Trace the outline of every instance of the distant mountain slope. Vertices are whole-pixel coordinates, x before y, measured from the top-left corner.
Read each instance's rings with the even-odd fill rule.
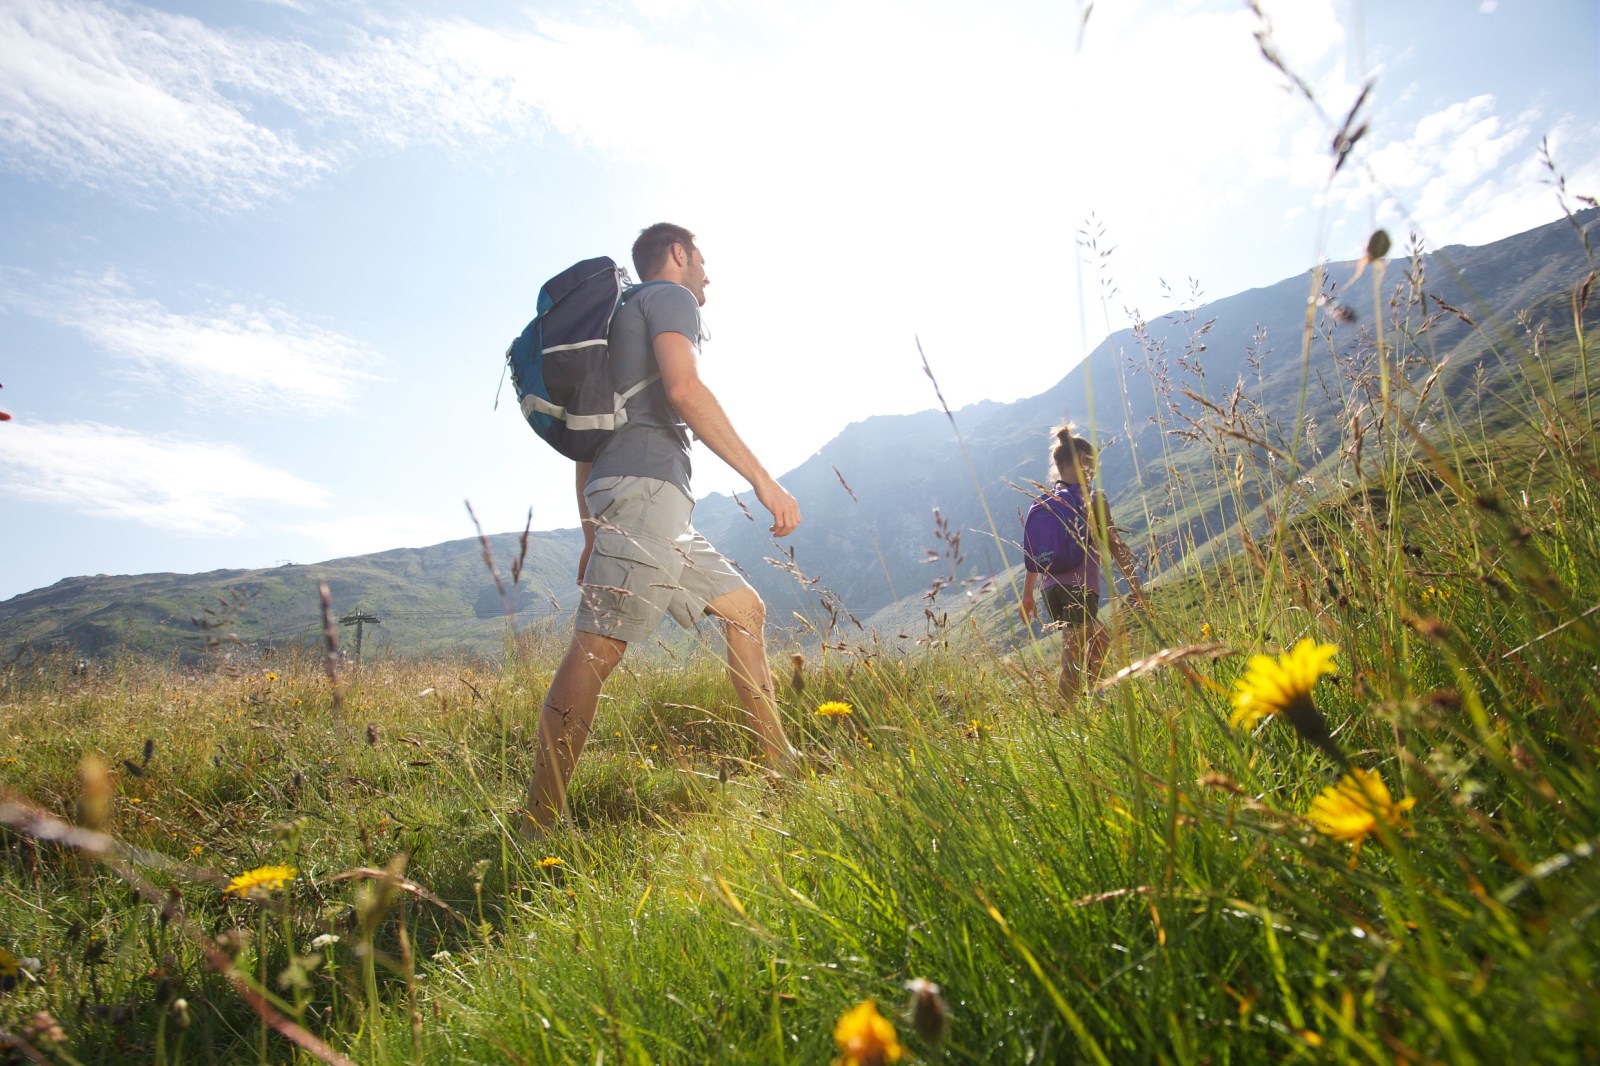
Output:
[[[335,619],[361,609],[379,618],[379,625],[363,625],[364,651],[375,654],[445,654],[459,651],[492,652],[501,648],[506,628],[506,606],[483,560],[480,541],[468,538],[419,549],[401,549],[313,564],[189,574],[76,577],[0,602],[0,647],[10,657],[26,647],[42,651],[63,643],[90,657],[122,652],[161,656],[192,656],[214,641],[286,648],[318,643],[323,628],[318,583],[327,582]],[[573,609],[577,597],[572,578],[582,538],[576,529],[531,535],[516,602],[519,625]],[[519,551],[520,535],[506,534],[489,538],[494,559],[510,594],[510,568]],[[354,642],[354,629],[340,626],[339,639],[347,648]]]
[[[731,496],[713,495],[697,503],[696,525],[747,571],[781,626],[795,610],[814,622],[826,619],[822,590],[834,608],[902,630],[922,615],[920,599],[936,580],[955,579],[957,591],[941,593],[940,604],[954,601],[960,582],[1002,574],[1021,560],[1013,542],[1030,481],[1045,477],[1046,432],[1053,423],[1074,419],[1102,444],[1101,482],[1130,541],[1194,554],[1232,528],[1232,500],[1222,491],[1192,489],[1212,477],[1205,447],[1169,432],[1201,407],[1184,390],[1225,404],[1237,387],[1284,425],[1293,425],[1309,367],[1304,399],[1312,444],[1330,446],[1346,416],[1339,371],[1374,345],[1375,300],[1387,304],[1421,291],[1427,299],[1408,316],[1436,361],[1448,354],[1450,371],[1439,384],[1448,395],[1489,397],[1507,377],[1499,359],[1518,350],[1519,311],[1554,344],[1572,335],[1570,292],[1591,267],[1572,221],[1563,220],[1479,248],[1451,246],[1412,261],[1397,258],[1357,279],[1355,263],[1330,264],[1314,293],[1312,272],[1151,320],[1109,336],[1072,372],[1044,393],[1008,404],[985,401],[956,411],[873,417],[850,426],[781,480],[802,502],[806,521],[780,548]],[[119,649],[162,655],[193,651],[209,636],[235,634],[246,643],[311,641],[321,626],[316,582],[328,580],[337,615],[362,607],[383,620],[366,631],[367,648],[401,654],[499,650],[505,634],[504,608],[473,539],[308,565],[190,575],[72,578],[0,603],[0,655],[61,642],[95,656]],[[517,605],[519,622],[572,609],[579,534],[567,530],[533,535]],[[490,538],[499,570],[508,577],[519,538],[509,533]],[[1058,361],[1063,343],[1048,327],[1050,307],[1040,307],[1041,349]],[[1590,210],[1576,220],[1594,235],[1600,213]],[[1309,355],[1302,349],[1309,304],[1314,317]],[[1180,506],[1173,488],[1180,478],[1188,489]]]

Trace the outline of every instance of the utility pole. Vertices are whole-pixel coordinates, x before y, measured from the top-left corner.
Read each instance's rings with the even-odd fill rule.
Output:
[[[356,626],[355,656],[357,668],[361,665],[363,634],[363,624],[380,624],[381,620],[372,614],[360,610],[346,615],[339,619],[340,624],[347,626],[352,624]]]

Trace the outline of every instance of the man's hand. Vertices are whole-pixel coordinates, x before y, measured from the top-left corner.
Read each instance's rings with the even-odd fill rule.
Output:
[[[773,516],[773,524],[768,532],[775,536],[789,536],[800,523],[800,503],[781,485],[773,480],[767,479],[755,488],[755,498],[760,499],[767,512]]]
[[[1026,623],[1031,624],[1036,616],[1036,606],[1033,595],[1030,593],[1022,596],[1019,601],[1019,607],[1022,619]]]
[[[800,524],[801,516],[798,504],[794,497],[774,480],[769,479],[755,488],[758,501],[768,510],[775,521],[768,531],[775,537],[787,536]]]

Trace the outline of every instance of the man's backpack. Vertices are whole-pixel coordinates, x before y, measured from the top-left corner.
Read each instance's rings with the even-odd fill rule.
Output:
[[[536,433],[564,456],[579,462],[592,462],[609,436],[628,421],[625,404],[660,377],[653,374],[619,394],[611,368],[608,339],[611,320],[629,296],[656,281],[630,287],[627,271],[605,256],[581,261],[547,281],[538,293],[535,317],[507,349],[506,356],[521,411]]]
[[[1034,501],[1025,519],[1023,547],[1026,571],[1061,576],[1078,571],[1084,566],[1091,543],[1088,514],[1094,493],[1082,484],[1060,484],[1055,491]]]

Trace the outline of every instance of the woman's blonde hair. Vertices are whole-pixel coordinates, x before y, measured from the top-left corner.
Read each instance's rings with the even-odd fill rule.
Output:
[[[1075,424],[1067,423],[1050,429],[1052,472],[1057,480],[1068,481],[1087,481],[1095,475],[1096,451],[1094,446],[1087,438],[1077,435]]]

